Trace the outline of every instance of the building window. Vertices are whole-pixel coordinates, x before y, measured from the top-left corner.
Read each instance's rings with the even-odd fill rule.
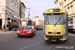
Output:
[[[16,3],[13,4],[16,6]]]
[[[11,3],[11,10],[12,8],[12,1]]]
[[[60,8],[63,8],[63,6],[61,2],[60,4]]]
[[[69,10],[69,7],[68,8]]]
[[[69,6],[72,7],[73,7],[73,5]]]
[[[67,0],[63,0],[65,1]]]

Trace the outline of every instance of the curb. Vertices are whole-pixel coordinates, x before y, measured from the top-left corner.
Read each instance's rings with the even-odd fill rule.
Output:
[[[13,33],[18,31],[4,31],[6,32],[0,31],[0,34],[7,33]]]

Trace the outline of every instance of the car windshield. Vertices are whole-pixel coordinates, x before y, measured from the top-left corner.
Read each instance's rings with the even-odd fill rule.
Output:
[[[24,29],[32,29],[32,27],[31,26],[28,26],[24,27]]]
[[[43,27],[40,25],[36,26],[39,27]]]
[[[20,28],[22,29],[32,29],[32,27],[30,26],[26,26],[24,27]]]
[[[46,22],[47,20],[47,24],[57,24],[55,23],[59,24],[63,24],[65,14],[62,14],[58,13],[60,14],[55,14],[51,15],[50,13],[50,15],[46,15],[46,20],[47,18]]]

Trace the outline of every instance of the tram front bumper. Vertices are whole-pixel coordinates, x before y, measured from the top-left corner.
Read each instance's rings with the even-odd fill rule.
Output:
[[[63,38],[63,35],[58,36],[46,35],[46,38],[56,39],[61,38]]]

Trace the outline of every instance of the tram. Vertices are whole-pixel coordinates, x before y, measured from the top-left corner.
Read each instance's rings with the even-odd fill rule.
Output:
[[[59,8],[52,8],[45,10],[46,11],[42,14],[44,15],[44,20],[45,26],[44,24],[44,29],[45,33],[44,31],[45,35],[44,33],[44,39],[47,41],[64,41],[68,39],[68,13],[65,9]]]

